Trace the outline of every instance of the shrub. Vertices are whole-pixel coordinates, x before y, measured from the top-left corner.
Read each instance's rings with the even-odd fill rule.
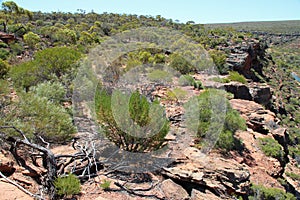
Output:
[[[298,174],[296,174],[292,172],[286,172],[285,174],[296,181],[300,181],[300,175]]]
[[[214,89],[208,89],[199,95],[196,100],[197,102],[196,104],[195,99],[187,103],[185,108],[187,117],[191,119],[187,121],[187,125],[191,130],[196,131],[198,139],[200,139],[198,144],[201,146],[205,145],[203,139],[206,137],[218,137],[215,148],[219,148],[223,150],[230,150],[239,148],[239,142],[235,137],[234,139],[234,134],[238,129],[242,130],[246,130],[246,123],[244,119],[240,117],[239,113],[231,108],[229,102],[226,98],[226,92]],[[220,135],[216,135],[218,130],[221,130]],[[197,105],[197,107],[194,106]]]
[[[213,60],[214,63],[218,69],[218,71],[222,74],[226,72],[227,72],[228,68],[227,70],[224,66],[226,62],[226,54],[222,51],[216,50],[214,49],[209,51],[209,54]]]
[[[171,67],[176,70],[180,72],[182,74],[186,74],[195,70],[193,66],[181,56],[176,54],[172,54],[170,58],[171,58],[170,67]]]
[[[267,188],[261,185],[252,185],[251,189],[254,194],[251,196],[249,196],[249,200],[296,200],[296,198],[293,194],[289,193],[287,193],[284,191],[280,189],[276,188]]]
[[[167,99],[170,100],[180,100],[184,99],[187,95],[188,94],[187,91],[185,91],[180,88],[175,88],[172,90],[168,90],[167,94],[165,95],[167,95]]]
[[[272,138],[259,138],[259,144],[263,152],[268,156],[273,157],[281,161],[283,159],[284,153],[281,146],[277,141]]]
[[[75,129],[73,125],[72,120],[70,116],[64,108],[58,105],[53,104],[46,99],[31,93],[18,93],[19,100],[13,104],[12,108],[9,114],[6,115],[6,121],[8,125],[12,125],[16,127],[24,132],[28,138],[34,140],[36,143],[41,141],[36,137],[40,136],[42,137],[47,141],[57,143],[63,143],[66,141],[70,140],[74,133],[75,133]],[[16,134],[11,132],[10,134]]]
[[[178,81],[179,85],[182,86],[194,86],[195,80],[192,76],[188,75],[181,75]]]
[[[228,83],[231,81],[227,78],[214,77],[209,80],[211,80],[215,82],[224,83]]]
[[[9,55],[9,51],[8,51],[5,49],[0,48],[0,59],[5,60],[7,59]]]
[[[14,66],[10,72],[10,76],[17,87],[24,88],[28,91],[29,87],[37,85],[39,83],[51,80],[61,80],[67,74],[73,74],[78,65],[78,61],[82,55],[80,53],[72,49],[65,47],[56,47],[54,48],[50,48],[37,52],[35,56],[33,61],[28,62],[20,64],[21,65]]]
[[[155,101],[150,104],[144,96],[142,96],[137,92],[135,92],[130,95],[116,91],[113,96],[109,94],[105,90],[97,89],[95,97],[95,101],[97,116],[100,124],[105,131],[106,136],[118,146],[125,150],[135,152],[144,152],[158,149],[162,147],[165,137],[169,130],[169,123],[164,114],[163,108],[160,106],[158,101]],[[119,105],[112,105],[112,101]],[[129,110],[127,107],[129,104]],[[112,107],[117,106],[116,108]]]
[[[31,49],[35,49],[34,48],[39,41],[40,41],[40,37],[36,34],[32,32],[30,32],[28,33],[23,36],[24,37],[24,41]]]
[[[0,78],[2,78],[8,73],[9,69],[10,68],[8,63],[0,58]]]
[[[104,180],[103,183],[100,184],[100,187],[104,190],[109,190],[110,188],[111,181],[107,180]]]
[[[247,83],[247,81],[244,76],[235,71],[233,71],[229,72],[228,80],[229,78],[231,81],[235,81],[245,84]]]
[[[68,196],[78,194],[79,194],[81,190],[80,186],[81,187],[79,179],[74,175],[72,174],[70,174],[64,177],[59,177],[54,181],[54,185],[56,189],[57,194],[59,195]]]
[[[57,82],[52,82],[54,83],[48,82],[43,82],[45,83],[41,83],[34,87],[30,88],[32,92],[33,92],[38,96],[42,98],[46,98],[49,101],[58,104],[62,102],[63,101],[66,94],[66,91],[64,87],[61,83]]]
[[[167,81],[171,81],[171,77],[172,78],[170,74],[171,73],[169,73],[166,71],[160,70],[156,69],[158,70],[153,70],[153,71],[147,74],[147,78],[148,76],[149,80],[154,81],[163,81],[161,80]]]

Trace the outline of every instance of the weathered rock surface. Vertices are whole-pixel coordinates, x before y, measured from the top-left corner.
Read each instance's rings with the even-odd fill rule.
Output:
[[[267,134],[270,130],[271,129],[275,129],[277,128],[277,124],[279,121],[274,113],[270,111],[265,109],[259,104],[252,101],[237,99],[231,99],[230,102],[232,107],[240,112],[242,117],[246,120],[247,124],[248,127],[257,132]]]
[[[162,174],[180,182],[186,182],[191,183],[203,188],[207,189],[211,191],[219,196],[223,196],[225,197],[229,194],[234,193],[245,194],[249,187],[250,182],[249,181],[250,175],[249,171],[246,166],[238,163],[236,161],[222,158],[216,155],[212,155],[208,156],[202,154],[198,149],[192,147],[188,147],[185,152],[186,159],[180,160],[178,164],[170,167],[164,168]]]
[[[297,168],[297,162],[294,160],[290,158],[291,162],[286,165],[284,177],[287,181],[287,182],[291,188],[292,192],[294,192],[296,195],[297,199],[300,199],[300,180],[296,178],[291,177],[291,174],[295,174],[299,176],[300,174],[300,170],[298,166]]]
[[[185,189],[181,186],[177,184],[173,181],[171,179],[167,179],[162,182],[160,187],[163,192],[164,193],[166,198],[169,199],[176,200],[180,200],[189,199],[189,195]]]

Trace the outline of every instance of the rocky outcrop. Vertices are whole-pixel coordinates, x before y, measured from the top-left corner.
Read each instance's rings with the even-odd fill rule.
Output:
[[[161,184],[160,187],[164,194],[167,199],[178,200],[182,200],[189,199],[189,195],[185,189],[171,180],[172,179],[166,179],[168,180],[164,180]]]
[[[262,69],[265,64],[265,63],[261,61],[267,61],[265,58],[265,50],[267,46],[254,39],[250,39],[252,40],[245,41],[241,43],[235,44],[230,45],[223,50],[230,50],[230,54],[228,56],[226,60],[226,62],[230,69],[233,70],[237,71],[241,74],[242,74],[247,78],[251,79],[255,81],[259,81],[260,79],[252,70],[252,69],[258,74],[263,77]]]
[[[232,107],[240,112],[242,117],[246,120],[247,124],[248,127],[257,132],[265,134],[271,132],[269,131],[275,129],[279,126],[277,125],[279,121],[274,113],[268,110],[267,110],[261,105],[252,101],[237,99],[231,99],[230,102]]]
[[[185,185],[184,183],[190,183],[203,190],[203,191],[208,190],[216,196],[223,197],[227,197],[233,194],[245,194],[249,188],[250,184],[249,180],[250,174],[246,166],[238,163],[236,161],[222,158],[220,156],[214,155],[207,156],[202,154],[199,149],[191,147],[186,149],[184,153],[187,159],[178,160],[179,163],[173,166],[167,167],[163,169],[162,174]],[[203,192],[202,196],[205,195]]]

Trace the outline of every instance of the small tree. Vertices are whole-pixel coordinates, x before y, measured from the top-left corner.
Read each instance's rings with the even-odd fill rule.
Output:
[[[10,68],[8,63],[5,61],[1,59],[0,60],[0,78],[2,78],[8,73],[9,69]]]

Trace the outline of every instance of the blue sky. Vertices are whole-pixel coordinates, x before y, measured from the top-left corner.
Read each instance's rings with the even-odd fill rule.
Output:
[[[265,21],[288,20],[300,20],[300,0],[252,0],[250,1],[244,0],[164,0],[14,0],[18,5],[32,11],[42,11],[49,12],[53,11],[74,12],[78,9],[82,9],[88,12],[94,9],[94,12],[101,13],[106,12],[111,13],[147,15],[151,15],[153,16],[160,15],[168,19],[179,20],[180,22],[193,21],[197,23],[215,23],[230,22],[253,21]]]

